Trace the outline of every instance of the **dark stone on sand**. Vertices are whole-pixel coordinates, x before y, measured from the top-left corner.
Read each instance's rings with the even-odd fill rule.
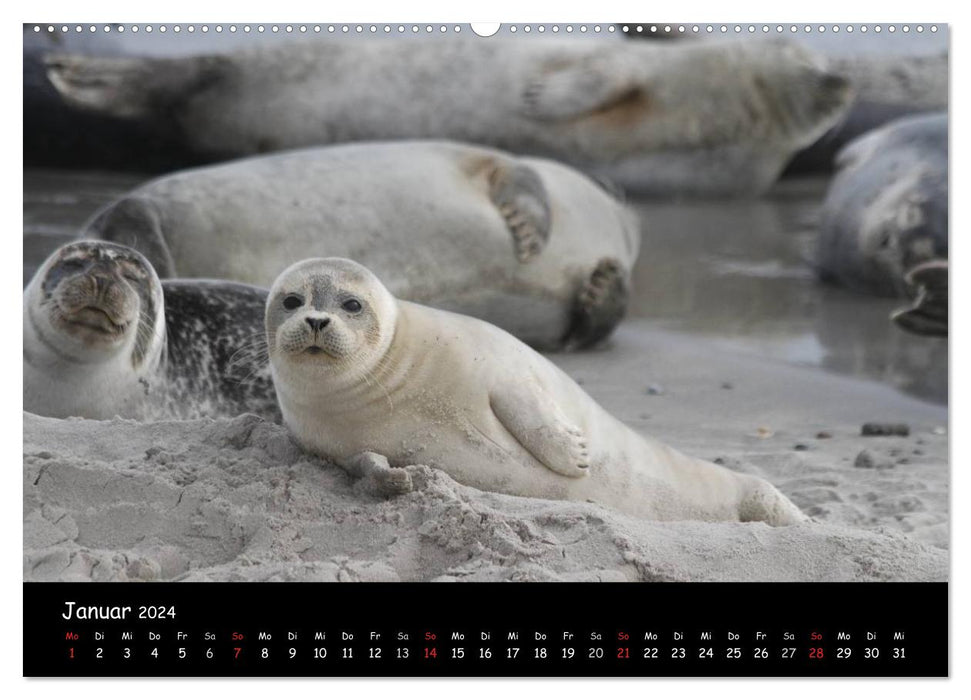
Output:
[[[825,431],[821,431],[816,434],[816,438],[819,439],[828,439],[832,438],[832,434],[829,432]]]
[[[649,384],[646,389],[646,393],[649,395],[663,395],[665,392],[664,387],[658,384]]]
[[[856,457],[854,463],[854,467],[866,469],[886,469],[893,468],[894,464],[888,459],[879,456],[870,450],[864,449]]]
[[[799,444],[794,445],[794,450],[799,451],[806,451],[809,449],[808,445],[801,443],[797,443]]]
[[[890,423],[882,423],[870,422],[863,425],[861,431],[861,436],[909,436],[910,432],[909,425],[901,423],[900,424]]]

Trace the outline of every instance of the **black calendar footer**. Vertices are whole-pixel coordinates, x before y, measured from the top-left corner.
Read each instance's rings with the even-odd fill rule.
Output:
[[[947,676],[948,588],[946,583],[801,584],[797,583],[505,583],[432,584],[426,583],[170,583],[125,584],[79,583],[24,583],[24,675],[29,676],[337,676]]]

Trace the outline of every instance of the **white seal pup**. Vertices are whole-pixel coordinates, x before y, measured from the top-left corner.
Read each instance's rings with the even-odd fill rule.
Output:
[[[397,297],[479,317],[505,329],[529,344],[546,349],[589,347],[607,337],[624,315],[628,301],[630,273],[638,253],[640,234],[636,216],[605,188],[571,167],[543,159],[517,158],[499,151],[450,142],[413,142],[348,144],[252,158],[218,166],[189,170],[154,180],[106,207],[86,225],[84,235],[128,245],[144,253],[162,277],[222,278],[268,287],[281,269],[305,257],[351,257],[375,271]]]
[[[420,41],[377,38],[354,41],[311,40],[263,46],[227,54],[176,58],[94,57],[55,55],[48,58],[48,77],[67,103],[99,113],[146,123],[210,160],[348,141],[442,138],[488,145],[519,153],[550,157],[603,174],[627,189],[650,193],[748,194],[766,191],[795,152],[812,143],[841,118],[851,98],[847,80],[828,70],[819,57],[797,44],[780,41],[658,43],[544,38],[519,39],[429,38]]]
[[[837,163],[839,170],[832,182],[823,205],[816,260],[821,277],[855,289],[885,296],[908,296],[912,290],[906,275],[919,265],[935,260],[948,260],[948,119],[946,114],[931,114],[901,119],[855,140],[840,152]]]
[[[280,418],[267,365],[261,357],[266,290],[234,283],[172,280],[162,284],[148,262],[138,252],[109,242],[81,241],[64,245],[47,258],[23,293],[23,410],[47,416],[107,419],[117,416],[140,419],[216,417],[252,413],[279,422]]]
[[[549,499],[591,501],[644,518],[761,521],[779,525],[801,522],[806,516],[766,481],[694,459],[639,434],[612,417],[556,366],[504,331],[479,320],[395,299],[369,270],[350,260],[330,258],[301,261],[284,271],[271,288],[266,307],[266,331],[271,369],[284,421],[304,449],[361,470],[359,455],[371,452],[387,457],[392,468],[419,463],[444,470],[458,482],[484,490]]]

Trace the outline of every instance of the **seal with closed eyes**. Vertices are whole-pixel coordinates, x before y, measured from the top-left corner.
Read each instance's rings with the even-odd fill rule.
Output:
[[[151,181],[106,207],[87,224],[84,235],[128,245],[143,253],[162,277],[194,277],[228,279],[268,287],[282,268],[307,257],[350,257],[375,270],[397,297],[470,315],[494,323],[535,347],[546,349],[584,348],[605,339],[622,319],[628,303],[630,274],[639,250],[640,233],[636,216],[605,188],[571,167],[543,159],[518,157],[492,149],[447,142],[412,141],[397,143],[350,144],[251,158],[218,166],[182,171]]]
[[[948,257],[948,116],[944,113],[932,113],[898,120],[854,140],[840,152],[837,163],[839,170],[830,185],[822,209],[816,259],[820,276],[848,287],[884,296],[907,296],[910,286],[906,279],[908,273],[921,264],[936,260],[946,261]]]
[[[79,241],[60,247],[41,266],[23,293],[23,410],[47,416],[107,419],[117,416],[140,419],[216,417],[252,413],[279,422],[280,418],[268,369],[262,357],[262,316],[267,291],[247,285],[203,280],[168,280],[162,283],[147,260],[135,250],[104,241]]]
[[[303,448],[343,464],[360,464],[359,456],[375,453],[385,456],[392,468],[419,463],[444,470],[460,483],[493,492],[551,499],[591,501],[640,517],[668,520],[764,521],[775,526],[796,523],[807,519],[790,501],[766,481],[684,455],[633,430],[611,416],[555,365],[504,331],[477,319],[398,300],[369,270],[349,259],[307,259],[283,271],[270,290],[265,316],[270,365],[284,421]]]

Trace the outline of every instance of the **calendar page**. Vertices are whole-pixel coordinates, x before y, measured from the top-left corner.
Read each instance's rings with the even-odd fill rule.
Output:
[[[948,26],[944,24],[665,24],[610,22],[578,24],[222,24],[24,23],[23,530],[24,676],[948,676],[949,477],[948,392]]]

